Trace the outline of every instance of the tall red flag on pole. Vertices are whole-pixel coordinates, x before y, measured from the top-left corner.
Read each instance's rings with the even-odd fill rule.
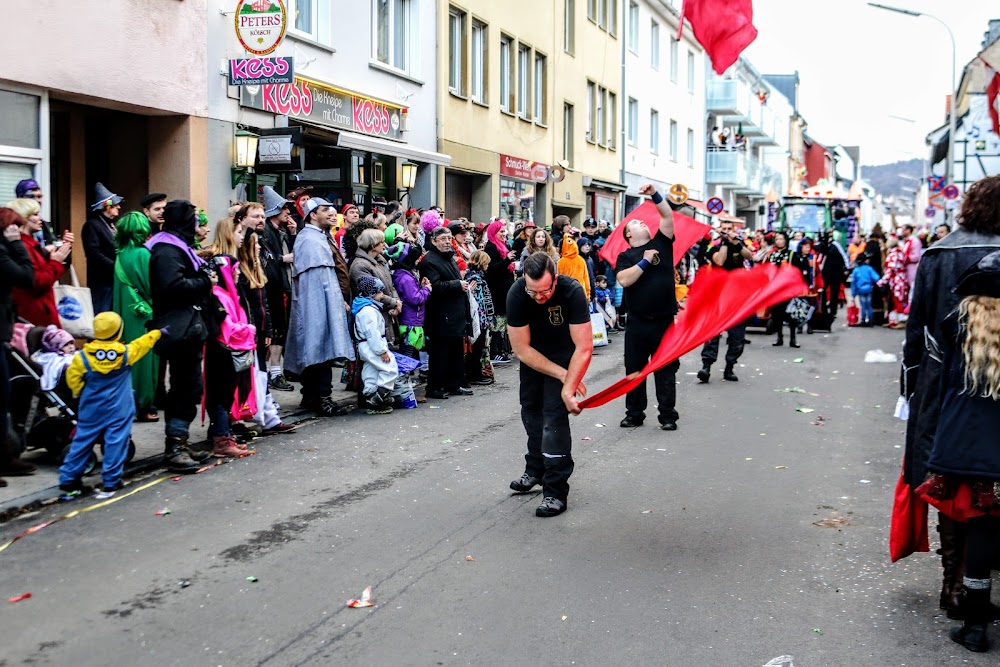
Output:
[[[992,121],[992,126],[993,132],[1000,137],[1000,100],[997,99],[1000,97],[1000,72],[993,72],[992,78],[986,90],[987,96],[987,103],[989,115]]]
[[[685,18],[690,22],[696,39],[705,49],[711,59],[714,71],[721,75],[737,60],[740,54],[757,36],[758,32],[752,22],[753,14],[751,0],[683,0],[681,18],[678,34],[680,40]]]

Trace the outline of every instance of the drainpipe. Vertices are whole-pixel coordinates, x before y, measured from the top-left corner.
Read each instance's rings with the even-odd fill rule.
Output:
[[[626,139],[626,118],[628,94],[626,88],[626,43],[628,36],[627,12],[628,2],[621,2],[620,40],[621,44],[620,49],[621,85],[619,97],[620,110],[619,119],[619,128],[620,136],[619,140],[621,165],[619,182],[625,185],[626,157],[627,144]],[[621,218],[625,217],[624,212],[626,200],[626,194],[622,193],[620,209],[622,213]]]

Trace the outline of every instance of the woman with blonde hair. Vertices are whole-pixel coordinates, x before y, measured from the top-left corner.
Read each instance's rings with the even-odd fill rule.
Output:
[[[214,231],[211,245],[197,253],[205,259],[223,255],[238,257],[240,247],[243,241],[244,229],[242,222],[234,217],[226,217],[217,221]]]
[[[21,240],[31,260],[34,270],[34,283],[31,289],[16,287],[12,289],[11,294],[16,305],[18,316],[37,326],[60,325],[53,288],[67,269],[64,264],[71,251],[73,241],[65,242],[50,254],[37,240],[36,235],[42,228],[39,203],[33,199],[21,198],[9,202],[6,207],[15,213],[21,233]]]
[[[955,292],[962,299],[958,307],[942,322],[942,353],[940,414],[927,467],[931,475],[915,492],[952,520],[966,524],[966,542],[964,588],[959,617],[964,618],[964,625],[950,632],[951,639],[973,652],[988,651],[987,626],[992,620],[995,609],[990,602],[992,567],[1000,553],[1000,454],[995,435],[1000,429],[1000,250],[985,256],[960,277]]]

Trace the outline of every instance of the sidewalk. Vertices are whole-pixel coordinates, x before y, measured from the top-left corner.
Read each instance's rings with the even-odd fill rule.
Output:
[[[23,477],[4,477],[9,486],[0,489],[0,523],[20,510],[42,504],[57,498],[60,494],[58,487],[58,465],[53,463],[45,449],[26,451],[20,459],[38,465],[38,471],[34,475]],[[161,468],[164,443],[162,412],[161,421],[154,423],[134,423],[132,434],[136,447],[136,454],[133,460],[125,465],[125,481],[138,474]],[[283,421],[290,423],[300,423],[316,418],[315,413],[299,409],[300,395],[296,384],[296,392],[276,392],[272,394],[281,407],[280,412]],[[207,440],[207,421],[202,425],[200,411],[191,427],[191,443]],[[351,406],[357,402],[356,393],[334,390],[333,397],[338,406]],[[84,482],[92,484],[99,478],[100,465]],[[259,447],[267,438],[257,438],[252,447]]]

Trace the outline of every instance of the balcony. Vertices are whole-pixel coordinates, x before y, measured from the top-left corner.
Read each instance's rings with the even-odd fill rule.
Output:
[[[751,100],[751,94],[749,88],[744,82],[734,79],[717,79],[706,82],[706,96],[707,112],[720,115],[735,117],[736,120],[748,120],[752,111]]]
[[[710,148],[706,156],[706,183],[710,185],[720,185],[738,190],[750,188],[750,163],[755,161],[748,157],[743,150],[721,150]]]

